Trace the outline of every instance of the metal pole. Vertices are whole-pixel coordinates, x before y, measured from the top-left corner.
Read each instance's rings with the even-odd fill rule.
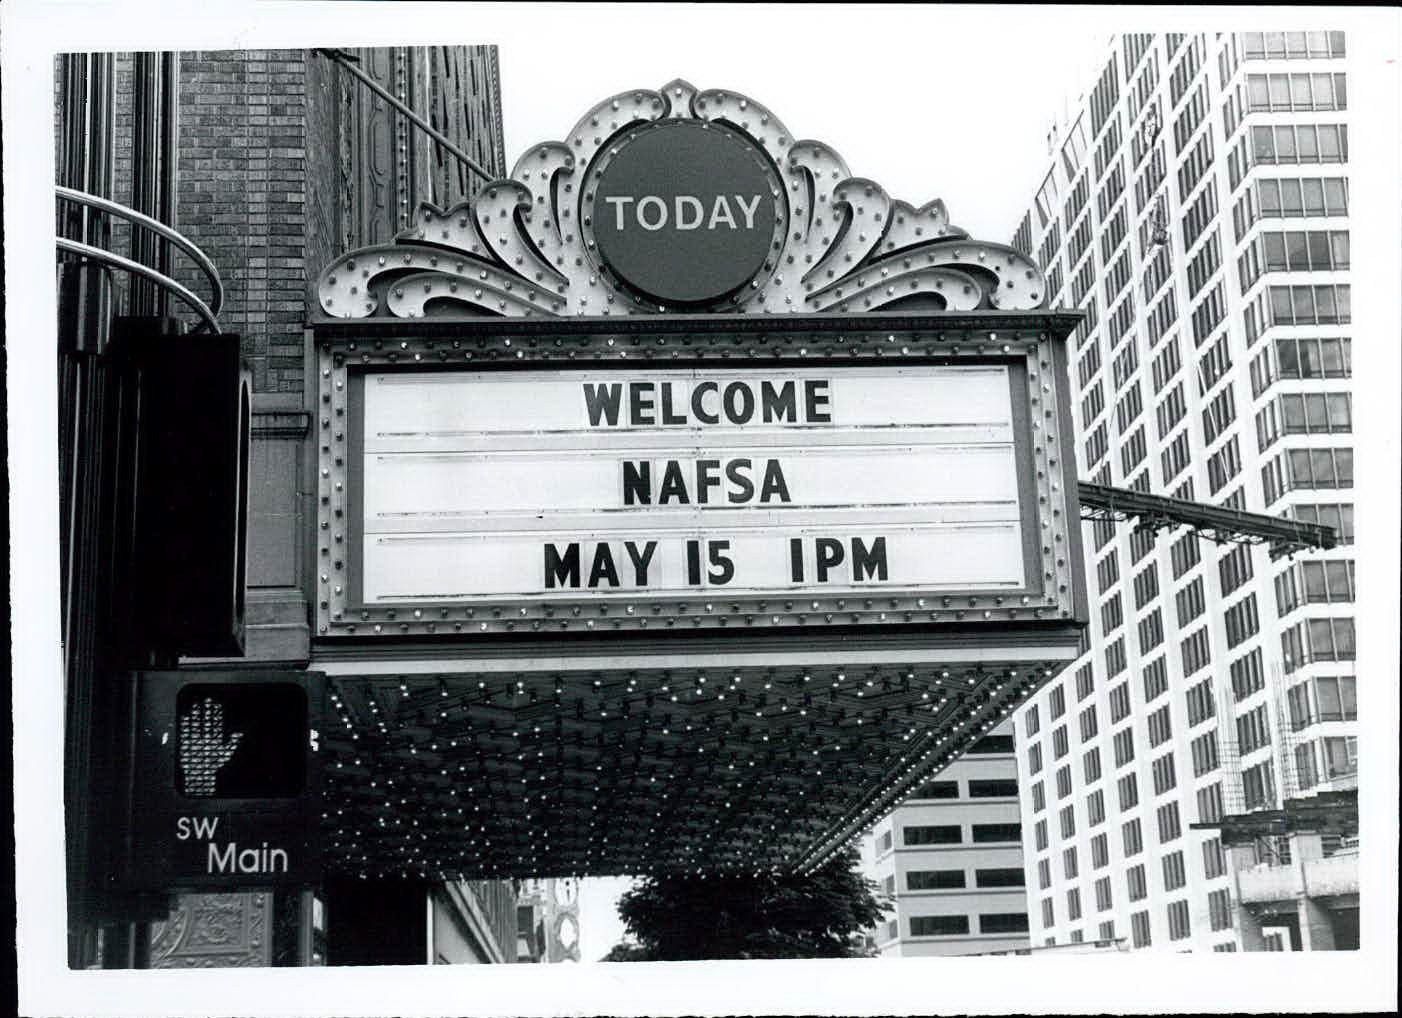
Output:
[[[353,63],[353,58],[339,50],[325,49],[316,49],[312,51],[338,63],[374,93],[383,99],[454,156],[488,182],[497,178],[484,169],[455,144]]]

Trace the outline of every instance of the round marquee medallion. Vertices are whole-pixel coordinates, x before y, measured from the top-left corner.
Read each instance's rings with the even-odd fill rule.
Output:
[[[663,305],[700,305],[717,303],[769,271],[783,242],[787,209],[777,169],[760,147],[738,131],[720,125],[692,120],[663,120],[631,131],[608,147],[592,171],[581,208],[581,219],[601,263],[627,287]]]

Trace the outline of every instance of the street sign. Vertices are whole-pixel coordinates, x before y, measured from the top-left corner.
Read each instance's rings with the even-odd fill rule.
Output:
[[[322,677],[319,673],[186,670],[137,674],[137,742],[132,786],[131,851],[121,883],[144,890],[204,890],[308,884],[320,875],[319,800],[319,756]]]

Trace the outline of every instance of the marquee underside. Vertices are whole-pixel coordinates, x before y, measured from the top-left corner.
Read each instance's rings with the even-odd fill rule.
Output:
[[[1075,656],[1075,627],[1052,626],[1010,651],[1005,637],[995,656],[979,639],[940,634],[939,642],[861,640],[816,633],[807,654],[747,652],[741,647],[664,662],[655,658],[570,658],[478,662],[469,667],[395,660],[319,662],[331,676],[324,817],[328,871],[369,877],[401,874],[464,879],[809,869],[819,864],[891,807],[905,792],[975,743]]]

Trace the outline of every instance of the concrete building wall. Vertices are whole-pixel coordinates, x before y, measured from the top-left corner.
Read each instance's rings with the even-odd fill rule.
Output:
[[[1087,310],[1070,350],[1081,478],[1229,507],[1331,523],[1344,533],[1338,549],[1275,562],[1264,546],[1216,545],[1180,528],[1151,536],[1105,522],[1085,525],[1085,556],[1093,610],[1085,655],[1017,712],[1018,762],[1034,945],[1064,943],[1072,937],[1125,936],[1134,948],[1231,951],[1240,947],[1230,864],[1213,833],[1189,825],[1350,784],[1354,777],[1351,438],[1347,239],[1348,111],[1343,34],[1324,32],[1116,36],[1101,71],[1050,139],[1046,177],[1014,242],[1047,268],[1056,306]]]
[[[926,781],[920,789],[875,826],[867,845],[868,871],[895,907],[876,933],[877,946],[883,956],[960,955],[1027,947],[1025,888],[1023,884],[1015,757],[1005,753],[968,753]],[[921,828],[939,831],[924,836],[942,838],[940,843],[922,843]],[[994,729],[994,736],[1011,737],[1010,723]]]

